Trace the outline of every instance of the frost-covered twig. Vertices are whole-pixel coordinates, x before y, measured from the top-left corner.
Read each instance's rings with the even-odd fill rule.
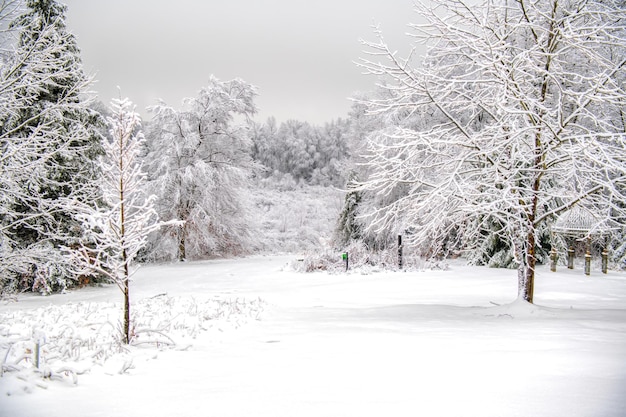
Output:
[[[134,337],[131,344],[135,346],[146,344],[164,345],[175,346],[176,344],[172,338],[167,335],[164,331],[160,330],[145,328],[147,329],[139,329],[134,331]],[[166,339],[165,341],[161,339],[157,339],[155,340],[151,339],[147,340],[138,340],[140,334],[145,334],[149,335],[154,334],[161,336]]]

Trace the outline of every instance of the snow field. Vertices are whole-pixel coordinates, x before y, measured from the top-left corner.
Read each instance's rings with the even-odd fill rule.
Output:
[[[291,257],[258,257],[253,258],[143,267],[132,284],[137,311],[144,305],[148,327],[160,329],[158,321],[172,316],[163,309],[175,303],[174,313],[181,315],[168,330],[177,343],[176,348],[151,344],[133,347],[115,365],[125,366],[122,359],[131,358],[133,365],[122,373],[105,371],[106,367],[93,366],[90,372],[79,375],[77,385],[44,380],[48,389],[32,388],[30,395],[4,395],[14,377],[0,377],[0,415],[21,416],[325,416],[557,416],[626,416],[626,274],[584,276],[580,270],[552,273],[547,269],[538,270],[535,306],[516,301],[516,271],[469,267],[454,262],[444,271],[314,274],[298,274],[285,267]],[[0,313],[30,323],[27,317],[37,311],[67,310],[70,317],[81,301],[86,306],[115,304],[117,288],[87,289],[48,297],[21,297],[19,302],[0,306]],[[203,305],[204,300],[238,300],[248,300],[252,307],[241,315],[235,311],[230,321],[203,321],[193,305]],[[214,331],[200,329],[210,323]]]

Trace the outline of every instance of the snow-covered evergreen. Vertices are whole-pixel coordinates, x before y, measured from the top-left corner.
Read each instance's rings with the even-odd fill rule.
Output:
[[[0,161],[0,286],[4,289],[31,289],[46,292],[65,287],[71,278],[60,250],[60,245],[68,245],[81,234],[81,224],[76,220],[72,206],[67,204],[67,200],[86,202],[93,198],[93,187],[96,171],[93,160],[100,150],[100,137],[97,128],[102,122],[98,114],[88,108],[88,91],[90,79],[84,74],[76,41],[65,25],[65,6],[53,0],[27,0],[19,15],[13,19],[2,33],[3,43],[14,45],[4,54],[0,75],[0,146],[2,153]],[[16,5],[11,2],[3,2],[3,7]]]
[[[362,200],[361,192],[358,190],[350,190],[350,188],[354,183],[358,181],[356,174],[352,173],[348,181],[348,190],[346,193],[344,201],[344,205],[339,215],[335,232],[335,241],[341,246],[345,246],[355,240],[362,240],[363,238],[362,230],[363,226],[358,219],[360,205]]]

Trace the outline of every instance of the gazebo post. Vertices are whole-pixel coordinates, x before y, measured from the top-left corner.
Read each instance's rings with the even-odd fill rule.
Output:
[[[574,256],[575,252],[573,247],[571,245],[567,250],[568,262],[568,266],[567,264],[568,269],[574,269]]]
[[[550,268],[552,272],[556,272],[557,262],[558,258],[558,254],[556,249],[557,248],[553,246],[550,253],[551,264]]]

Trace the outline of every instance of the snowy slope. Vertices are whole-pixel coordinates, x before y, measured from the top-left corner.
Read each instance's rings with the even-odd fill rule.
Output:
[[[179,323],[169,329],[178,346],[139,346],[102,365],[91,365],[89,372],[77,376],[75,386],[69,377],[59,381],[43,381],[45,389],[8,371],[0,381],[0,415],[17,417],[58,416],[382,416],[625,416],[626,408],[626,275],[614,272],[587,277],[580,271],[539,271],[536,286],[536,306],[516,302],[516,271],[469,267],[453,263],[449,270],[359,274],[298,274],[285,267],[291,258],[284,256],[211,261],[141,268],[131,288],[135,307],[163,322]],[[2,324],[22,322],[37,311],[65,311],[67,319],[78,322],[77,305],[114,306],[122,300],[117,288],[86,289],[45,297],[23,295],[19,301],[0,305]],[[237,299],[241,307],[202,322],[198,310],[221,300],[225,306]],[[125,365],[118,361],[132,359],[132,366],[121,374],[114,372]],[[149,306],[157,300],[167,300],[174,307]],[[192,335],[189,331],[195,323],[205,327]]]

